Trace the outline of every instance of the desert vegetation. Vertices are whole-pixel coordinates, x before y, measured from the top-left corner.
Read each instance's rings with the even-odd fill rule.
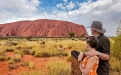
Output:
[[[80,38],[35,38],[28,36],[30,37],[24,38],[14,37],[4,38],[0,39],[0,64],[5,64],[5,65],[0,65],[0,75],[2,74],[3,75],[12,74],[16,74],[15,72],[19,71],[19,75],[56,75],[60,73],[62,74],[60,75],[70,75],[71,71],[71,56],[70,54],[71,50],[75,50],[82,51],[86,50],[85,43],[84,39]],[[8,71],[2,71],[2,69]],[[6,64],[6,67],[5,66]],[[23,69],[25,70],[22,70]]]
[[[111,41],[110,39],[111,43],[111,53],[110,66],[110,71],[113,73],[110,75],[121,75],[121,21],[120,24],[117,28],[116,33],[116,37],[112,37]]]
[[[84,38],[46,38],[39,38],[33,37],[35,38],[28,36],[30,37],[25,38],[21,38],[19,37],[15,38],[11,37],[8,38],[8,37],[3,38],[3,36],[0,40],[0,75],[17,74],[14,72],[18,72],[17,75],[60,75],[58,74],[65,75],[71,75],[71,56],[70,54],[71,50],[84,51],[86,51],[86,43]],[[110,75],[121,75],[121,29],[120,25],[117,29],[116,34],[118,36],[109,38],[111,43],[111,58],[109,62],[110,62]]]

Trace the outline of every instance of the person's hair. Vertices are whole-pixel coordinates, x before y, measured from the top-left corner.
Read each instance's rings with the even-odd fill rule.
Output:
[[[85,41],[89,44],[91,48],[96,48],[98,41],[98,39],[94,36],[90,36],[86,38],[88,39]]]

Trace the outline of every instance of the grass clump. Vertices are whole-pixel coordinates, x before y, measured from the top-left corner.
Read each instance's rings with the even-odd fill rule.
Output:
[[[71,55],[68,55],[67,58],[67,62],[71,62]]]
[[[28,67],[31,69],[35,68],[34,67],[34,62],[29,62]]]
[[[46,75],[42,72],[40,71],[27,71],[29,72],[25,72],[19,75]]]
[[[24,54],[22,51],[18,50],[17,50],[13,52],[15,53],[13,54],[17,54],[21,55],[22,58]]]
[[[0,61],[5,61],[6,59],[6,57],[4,56],[0,56]]]
[[[51,55],[49,52],[45,51],[36,51],[34,55],[36,57],[50,57]]]
[[[24,66],[29,66],[29,61],[25,61],[23,65]]]
[[[20,62],[22,57],[21,56],[20,54],[14,54],[14,57],[13,55],[12,60],[14,60],[16,62]]]
[[[15,62],[15,61],[11,59],[11,60],[8,61],[9,64],[14,64]]]
[[[8,48],[7,47],[6,52],[14,52],[14,49],[12,48]]]
[[[121,66],[120,65],[119,67],[120,63],[115,57],[112,57],[110,60],[110,65],[111,65],[110,69],[114,72],[119,72],[120,74],[121,70]]]
[[[54,61],[56,62],[52,62],[47,65],[48,70],[48,74],[46,75],[71,75],[71,67],[69,65],[68,66],[66,62],[60,61]]]

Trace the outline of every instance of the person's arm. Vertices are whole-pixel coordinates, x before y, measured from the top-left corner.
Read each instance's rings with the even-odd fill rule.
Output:
[[[84,56],[84,52],[80,52],[79,56],[78,57],[78,61],[82,61],[82,59]]]
[[[110,55],[103,53],[102,53],[98,51],[87,51],[89,52],[85,52],[85,56],[91,56],[89,57],[94,56],[99,56],[99,58],[101,58],[103,60],[109,60],[110,59]]]
[[[99,52],[98,53],[97,55],[103,60],[109,60],[110,59],[110,55]]]
[[[109,39],[107,39],[103,40],[103,42],[101,43],[102,51],[101,52],[97,51],[89,51],[84,54],[87,56],[93,56],[97,55],[98,56],[103,60],[109,60],[110,58],[110,43]]]
[[[82,67],[82,63],[80,63],[80,69],[82,73],[83,74],[85,75],[89,75],[90,72],[93,67],[95,62],[96,62],[96,60],[95,56],[92,56],[91,58],[90,56],[87,62],[87,64],[85,68]]]

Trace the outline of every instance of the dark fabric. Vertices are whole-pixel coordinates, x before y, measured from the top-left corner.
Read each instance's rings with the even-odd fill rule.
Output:
[[[99,41],[97,46],[96,49],[98,51],[102,53],[104,53],[110,55],[110,41],[109,40],[105,35],[101,34],[102,35],[98,36]],[[98,75],[109,75],[109,61],[104,60],[100,59],[99,66],[97,70]]]
[[[78,58],[79,54],[81,53],[75,50],[73,50],[72,52],[71,50],[71,55],[73,55],[78,61]]]

